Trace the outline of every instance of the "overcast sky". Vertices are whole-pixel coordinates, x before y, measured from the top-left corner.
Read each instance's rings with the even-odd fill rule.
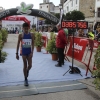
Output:
[[[23,0],[23,1],[19,0],[0,0],[0,7],[2,7],[6,9],[15,8],[18,6],[20,6],[20,3],[24,1],[25,3],[28,4],[33,4],[33,6],[34,4],[33,9],[39,9],[39,3],[43,3],[43,0]],[[58,6],[60,2],[60,0],[50,0],[50,2],[53,2],[55,6]]]

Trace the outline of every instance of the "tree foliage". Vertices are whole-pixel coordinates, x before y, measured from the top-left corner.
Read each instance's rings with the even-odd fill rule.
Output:
[[[77,11],[76,10],[66,13],[66,20],[84,20],[85,18],[84,14],[80,11]]]
[[[93,75],[97,78],[95,78],[93,83],[95,84],[97,90],[98,88],[100,91],[100,46],[99,46],[94,57],[95,59],[95,64],[97,69],[93,71]]]
[[[69,11],[67,14],[66,12],[65,19],[68,20],[72,20],[71,15],[71,13]]]

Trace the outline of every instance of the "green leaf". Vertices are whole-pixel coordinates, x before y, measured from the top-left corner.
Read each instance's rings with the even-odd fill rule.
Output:
[[[24,8],[26,9],[24,10],[28,10],[32,8],[29,6]]]
[[[23,3],[21,4],[22,10],[25,8]]]
[[[53,53],[57,53],[56,42],[55,36],[56,36],[52,31],[50,35],[51,37],[51,38],[48,42],[46,50],[50,53],[52,54]]]

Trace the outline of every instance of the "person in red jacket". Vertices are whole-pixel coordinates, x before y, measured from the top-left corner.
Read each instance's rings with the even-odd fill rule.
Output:
[[[54,65],[57,67],[62,67],[63,64],[64,66],[64,50],[65,46],[67,43],[67,39],[66,35],[64,31],[65,30],[61,28],[61,24],[59,24],[56,26],[58,30],[58,34],[56,38],[56,44],[58,55],[58,60],[59,58],[58,64]]]

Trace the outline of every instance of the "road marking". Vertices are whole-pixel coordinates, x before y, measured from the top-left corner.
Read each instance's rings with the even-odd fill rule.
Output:
[[[39,89],[52,88],[63,87],[70,86],[74,86],[81,85],[83,83],[79,83],[77,84],[65,85],[57,86],[45,87],[35,88],[25,89],[17,90],[5,91],[0,91],[0,93],[4,93],[15,92],[22,91],[26,91],[35,89]]]
[[[74,86],[82,84],[83,83],[80,83],[76,84],[66,85],[56,86],[46,87],[36,88],[39,89],[48,88],[52,88],[63,87],[70,86]]]

